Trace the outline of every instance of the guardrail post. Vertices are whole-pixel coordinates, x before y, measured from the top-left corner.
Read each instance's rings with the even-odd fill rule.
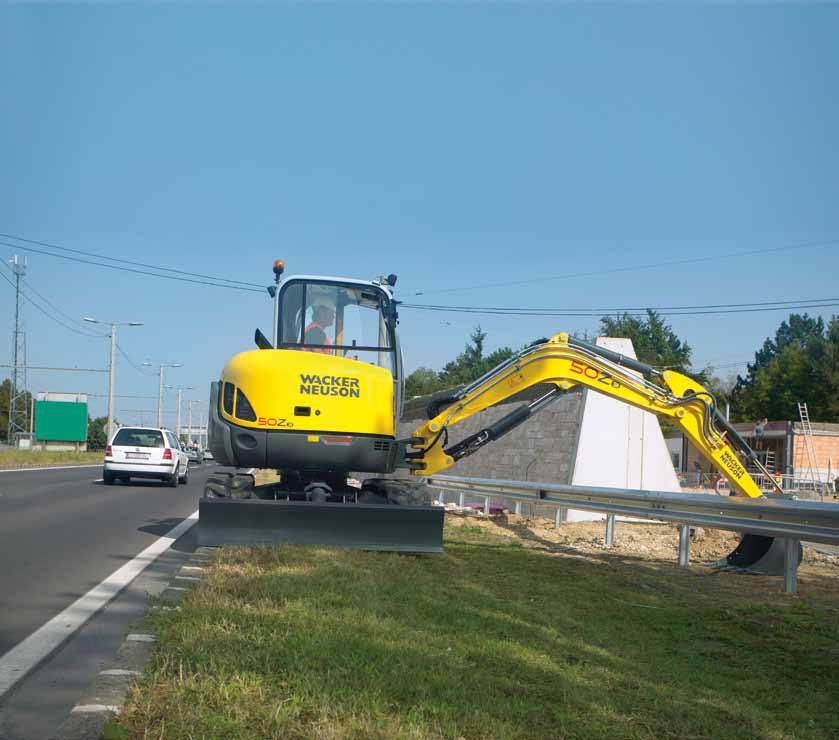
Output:
[[[464,492],[460,492],[459,497],[459,504],[458,504],[460,508],[464,508],[465,502],[465,496]]]
[[[606,529],[605,544],[610,547],[614,545],[615,521],[615,514],[608,514],[606,518]]]
[[[515,514],[517,515],[521,515],[521,501],[516,501],[515,504]]]
[[[784,593],[795,593],[797,589],[797,578],[798,556],[799,540],[791,538],[784,539]]]
[[[688,524],[681,524],[679,527],[679,565],[682,567],[687,567],[689,562],[690,542],[690,528]]]
[[[490,513],[490,497],[486,496],[484,500],[484,511],[485,515],[489,515]]]
[[[565,522],[566,518],[566,509],[560,507],[556,509],[555,520],[555,527],[558,528]]]

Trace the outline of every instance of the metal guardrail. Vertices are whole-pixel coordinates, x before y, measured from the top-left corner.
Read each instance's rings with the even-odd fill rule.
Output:
[[[779,483],[783,490],[798,493],[808,492],[821,497],[832,495],[836,493],[835,481],[817,481],[799,476],[786,474],[769,477],[763,473],[749,469],[749,473],[761,489],[768,492],[774,490],[774,483]],[[727,493],[730,489],[727,481],[717,474],[695,471],[676,473],[680,483],[683,487],[690,487],[722,490]]]
[[[687,534],[689,525],[761,535],[786,540],[790,554],[801,540],[830,544],[839,544],[839,505],[819,502],[780,498],[746,499],[711,495],[580,486],[435,475],[428,478],[428,483],[433,487],[460,494],[462,506],[466,494],[484,496],[488,510],[490,498],[497,498],[556,506],[558,526],[565,508],[607,513],[606,544],[613,544],[615,515],[675,522],[683,525],[680,534],[679,563],[687,566],[689,542]],[[795,592],[797,562],[790,556],[785,567],[785,591]]]

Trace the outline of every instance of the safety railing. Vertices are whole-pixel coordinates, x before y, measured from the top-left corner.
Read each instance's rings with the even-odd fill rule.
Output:
[[[556,507],[556,525],[561,526],[565,510],[574,509],[606,513],[606,545],[614,544],[615,516],[620,516],[673,522],[680,525],[679,550],[679,564],[686,567],[689,561],[689,526],[695,526],[756,534],[785,540],[784,591],[793,592],[797,589],[797,552],[800,541],[839,544],[839,505],[835,504],[784,498],[747,499],[714,495],[636,490],[460,477],[437,474],[428,478],[428,484],[444,493],[450,492],[459,496],[459,503],[463,507],[467,496],[483,497],[485,511],[489,513],[493,499],[535,503]]]
[[[749,473],[761,489],[768,492],[774,490],[774,483],[778,484],[786,491],[813,494],[822,497],[834,494],[836,490],[835,481],[821,482],[799,476],[786,474],[769,477],[763,473],[750,470]],[[728,483],[717,474],[697,471],[691,472],[676,473],[680,484],[683,488],[695,488],[711,490],[728,495],[729,491]]]

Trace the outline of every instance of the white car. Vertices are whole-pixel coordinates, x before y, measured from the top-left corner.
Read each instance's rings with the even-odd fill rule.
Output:
[[[124,427],[118,430],[106,448],[103,475],[104,485],[112,485],[117,479],[126,482],[131,478],[150,478],[165,481],[171,487],[177,487],[178,483],[187,483],[189,471],[188,458],[172,432],[164,428]]]

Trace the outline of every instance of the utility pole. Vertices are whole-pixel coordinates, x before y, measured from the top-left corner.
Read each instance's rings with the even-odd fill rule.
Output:
[[[21,263],[19,255],[15,255],[9,260],[15,279],[15,312],[13,338],[13,363],[10,396],[9,414],[7,432],[7,444],[14,445],[18,434],[27,431],[25,427],[26,409],[25,399],[26,391],[26,346],[25,333],[22,328],[21,303],[20,281],[26,271],[27,265],[26,257]],[[24,415],[24,422],[20,420],[21,411]]]
[[[193,442],[193,426],[192,405],[195,403],[200,403],[204,402],[200,399],[191,399],[187,401],[188,409],[188,416],[189,440],[190,446]]]
[[[115,431],[115,425],[114,421],[115,413],[115,368],[116,346],[117,326],[130,326],[132,327],[143,326],[143,322],[127,322],[101,321],[92,317],[83,317],[84,321],[97,324],[104,323],[110,324],[110,351],[109,374],[108,407],[108,416],[106,432],[107,441],[111,441],[110,440]]]
[[[182,395],[184,390],[193,390],[193,387],[180,386],[176,388],[172,386],[165,386],[169,390],[176,390],[177,394],[177,406],[176,429],[176,436],[180,442],[182,427],[181,421],[182,419],[182,404],[183,400]]]
[[[161,364],[159,368],[159,392],[158,396],[157,419],[157,427],[163,427],[163,392],[164,388],[163,375],[163,365]]]
[[[163,427],[163,408],[164,372],[165,367],[174,368],[181,367],[183,363],[159,363],[159,386],[158,397],[157,420],[157,427]],[[152,367],[153,363],[147,361],[142,364],[145,366]]]

